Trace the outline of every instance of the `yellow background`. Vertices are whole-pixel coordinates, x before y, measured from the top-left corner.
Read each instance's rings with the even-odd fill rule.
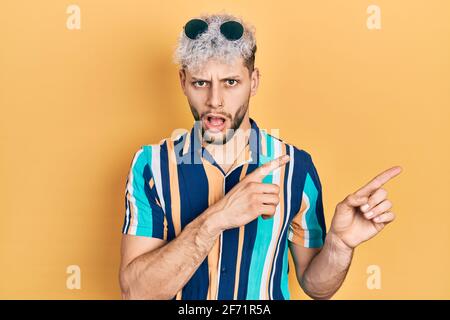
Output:
[[[259,92],[251,102],[251,115],[263,129],[280,128],[280,138],[311,153],[322,180],[326,220],[329,227],[336,203],[381,171],[394,165],[402,165],[404,172],[386,186],[398,218],[377,237],[357,248],[347,279],[335,299],[450,298],[449,226],[450,222],[449,186],[450,28],[450,2],[444,0],[392,1],[169,1],[27,1],[5,0],[0,9],[0,202],[0,298],[120,299],[118,280],[119,248],[124,210],[125,181],[133,154],[142,144],[155,143],[170,135],[174,128],[190,128],[193,120],[179,85],[176,65],[171,62],[178,34],[187,20],[199,13],[225,11],[241,16],[255,26],[258,45],[256,63],[262,74]],[[66,267],[79,264],[81,271],[81,290],[66,289]],[[81,30],[68,30],[66,7],[73,3],[81,7]],[[366,8],[373,3],[381,7],[381,30],[368,30]],[[366,285],[368,265],[378,265],[381,269],[381,290],[369,290]],[[306,299],[290,273],[292,299]]]

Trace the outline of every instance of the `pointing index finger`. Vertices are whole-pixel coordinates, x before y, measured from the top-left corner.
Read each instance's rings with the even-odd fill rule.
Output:
[[[266,163],[253,171],[253,176],[258,179],[261,180],[270,173],[276,169],[286,164],[289,160],[289,155],[284,155],[270,161]]]
[[[378,175],[374,178],[368,183],[357,191],[355,194],[359,196],[368,196],[374,191],[378,189],[382,186],[387,182],[402,172],[402,168],[399,166],[395,166],[391,168],[386,170]]]

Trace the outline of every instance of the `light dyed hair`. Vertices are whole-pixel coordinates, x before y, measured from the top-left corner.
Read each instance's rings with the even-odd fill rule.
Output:
[[[197,18],[204,20],[208,25],[208,29],[197,38],[193,40],[187,37],[184,32],[184,27],[179,36],[178,43],[174,56],[174,61],[184,69],[195,70],[205,64],[209,59],[213,58],[228,64],[241,56],[244,60],[244,65],[248,68],[249,72],[253,72],[256,49],[255,31],[254,27],[246,23],[241,19],[229,14],[223,13],[219,14],[203,15]],[[231,41],[226,39],[220,32],[220,25],[227,21],[236,21],[242,24],[244,31],[242,37],[238,40]]]

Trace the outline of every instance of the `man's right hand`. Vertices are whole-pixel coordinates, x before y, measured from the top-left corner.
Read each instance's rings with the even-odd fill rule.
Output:
[[[263,178],[276,169],[286,164],[289,160],[289,156],[285,155],[264,164],[256,169],[245,177],[236,185],[220,200],[210,207],[214,213],[218,225],[218,229],[222,231],[224,230],[242,226],[250,222],[262,214],[264,218],[270,218],[275,214],[279,199],[280,187],[276,184],[262,183]]]

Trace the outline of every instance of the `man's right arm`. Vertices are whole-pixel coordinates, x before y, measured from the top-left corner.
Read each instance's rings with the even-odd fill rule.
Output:
[[[120,282],[123,299],[171,299],[183,288],[209,253],[218,237],[222,231],[244,225],[261,215],[268,216],[273,216],[279,201],[279,186],[274,184],[265,184],[260,182],[267,174],[283,165],[289,161],[289,157],[280,157],[258,168],[247,176],[226,194],[226,196],[211,206],[185,227],[179,235],[168,243],[159,239],[124,235],[122,242],[122,260],[120,270]]]
[[[122,242],[122,262],[120,272],[120,282],[123,299],[171,299],[181,290],[194,273],[211,250],[216,240],[222,231],[218,223],[214,220],[216,216],[211,207],[185,227],[179,235],[168,243],[159,239],[123,235]]]

